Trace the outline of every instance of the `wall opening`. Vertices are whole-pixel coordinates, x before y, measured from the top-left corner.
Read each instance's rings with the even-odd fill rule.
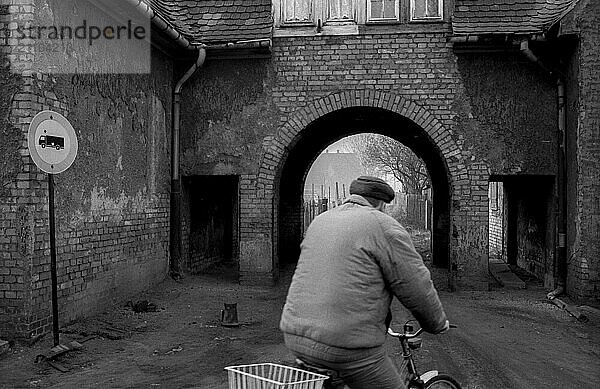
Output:
[[[303,229],[304,234],[314,218],[323,212],[341,205],[350,195],[349,189],[353,180],[362,175],[372,175],[383,179],[394,189],[395,199],[385,207],[385,211],[407,229],[412,236],[414,244],[426,263],[431,262],[431,181],[424,162],[402,143],[384,135],[369,133],[365,133],[345,137],[329,146],[315,159],[306,176],[304,186]]]
[[[507,216],[504,191],[504,184],[500,181],[490,181],[489,186],[489,257],[491,261],[495,260],[507,262],[507,254],[506,250],[507,244],[506,240]]]
[[[319,155],[331,144],[347,136],[363,133],[373,133],[387,136],[405,145],[424,161],[432,182],[432,263],[434,267],[448,268],[450,257],[450,186],[449,175],[446,163],[439,149],[426,131],[407,118],[396,113],[384,109],[367,107],[354,107],[334,111],[319,118],[311,123],[293,139],[282,166],[278,172],[275,190],[276,215],[275,254],[276,261],[275,266],[295,263],[299,257],[300,244],[303,234],[305,181],[310,168]]]
[[[489,239],[490,261],[501,261],[506,263],[519,275],[543,281],[550,279],[554,276],[554,228],[555,224],[553,212],[554,206],[554,178],[550,176],[529,175],[525,176],[491,176],[489,190]]]
[[[238,194],[239,176],[212,176],[199,176],[185,177],[183,181],[186,204],[186,217],[184,217],[184,245],[187,249],[187,253],[184,253],[186,271],[193,273],[198,273],[218,263],[228,263],[237,262],[239,257],[239,235],[238,231],[239,205],[239,198]]]

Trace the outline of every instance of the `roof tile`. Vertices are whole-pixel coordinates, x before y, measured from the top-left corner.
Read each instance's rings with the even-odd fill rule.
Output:
[[[519,34],[542,33],[546,31],[572,9],[578,0],[456,0],[455,9],[452,24],[454,34],[458,35],[497,34]]]
[[[222,43],[245,40],[270,38],[273,24],[271,13],[271,0],[143,0],[149,3],[154,11],[169,23],[192,43]],[[454,33],[458,35],[479,34],[518,34],[543,33],[570,11],[578,0],[456,0],[454,15],[452,23]]]
[[[271,0],[200,0],[196,1],[188,0],[143,0],[148,3],[155,12],[170,24],[193,44],[205,44],[226,43],[244,40],[263,39],[270,38],[273,24],[271,13]]]

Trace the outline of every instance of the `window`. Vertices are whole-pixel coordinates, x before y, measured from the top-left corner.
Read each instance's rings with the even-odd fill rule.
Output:
[[[354,0],[327,0],[327,9],[328,11],[326,21],[349,21],[354,20],[353,5]]]
[[[444,22],[443,14],[444,0],[273,0],[273,8],[275,27],[274,36],[307,36],[316,34],[335,35],[354,35],[359,34],[359,26],[369,24],[397,24],[409,22]],[[376,29],[380,27],[366,27]]]
[[[337,24],[347,22],[351,22],[355,23],[355,4],[360,0],[280,0],[281,14],[281,18],[284,25],[298,25],[317,24],[318,19],[324,24]]]
[[[299,23],[313,23],[313,0],[284,0],[283,3],[283,17],[284,23],[296,24]]]
[[[443,0],[410,0],[410,18],[412,21],[427,20],[441,20],[443,17],[442,8],[443,4]]]
[[[399,20],[399,0],[367,0],[367,15],[368,21],[395,21]]]

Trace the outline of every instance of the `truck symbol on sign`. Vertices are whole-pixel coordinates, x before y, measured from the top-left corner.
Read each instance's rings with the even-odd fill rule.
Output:
[[[46,135],[42,135],[39,139],[39,145],[43,148],[48,147],[52,147],[57,149],[55,150],[59,150],[64,149],[64,138],[55,136]]]

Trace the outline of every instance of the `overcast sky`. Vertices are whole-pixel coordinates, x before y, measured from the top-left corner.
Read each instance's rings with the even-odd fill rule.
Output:
[[[328,146],[323,152],[326,152],[327,150],[331,153],[336,153],[338,149],[340,153],[347,153],[352,152],[352,151],[349,145],[349,139],[353,137],[346,137]]]

